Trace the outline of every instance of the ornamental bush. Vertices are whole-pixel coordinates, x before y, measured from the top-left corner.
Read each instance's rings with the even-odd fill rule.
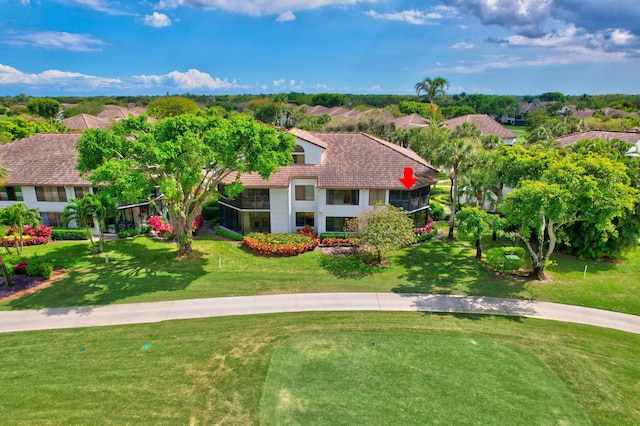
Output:
[[[174,229],[172,225],[164,222],[160,216],[152,216],[147,220],[147,224],[151,226],[158,236],[167,239],[171,239],[175,236]]]
[[[275,233],[271,234],[255,233],[250,233],[243,238],[244,244],[251,250],[259,254],[264,255],[293,256],[309,251],[313,250],[319,243],[318,239],[299,234],[285,233]]]
[[[50,279],[53,268],[53,264],[47,257],[35,255],[28,258],[25,270],[27,275],[35,277],[40,276],[46,279]]]
[[[360,240],[357,238],[350,237],[352,238],[325,238],[321,240],[321,245],[331,247],[354,247],[359,246]]]
[[[516,272],[522,268],[526,254],[524,248],[520,247],[499,247],[497,248],[493,248],[486,251],[486,260],[490,267],[496,271],[501,272],[512,273]]]
[[[445,211],[443,205],[440,203],[436,201],[430,201],[429,206],[429,217],[433,219],[435,221],[439,221],[444,220],[445,215]]]
[[[87,240],[87,232],[85,229],[73,228],[53,228],[51,231],[51,239],[55,241],[64,240]]]

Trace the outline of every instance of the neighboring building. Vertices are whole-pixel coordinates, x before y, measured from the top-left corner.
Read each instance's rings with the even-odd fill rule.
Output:
[[[627,155],[634,156],[640,156],[640,130],[624,131],[614,131],[593,130],[589,131],[576,133],[558,138],[556,140],[563,149],[578,142],[585,139],[599,139],[605,141],[611,141],[615,139],[621,140],[634,145],[636,145],[629,150]]]
[[[480,130],[483,136],[488,135],[495,135],[501,138],[505,145],[513,145],[516,140],[516,135],[486,114],[471,114],[457,117],[444,121],[444,123],[448,128],[452,130],[466,122],[470,122],[476,125]]]
[[[86,194],[95,192],[90,182],[82,178],[77,168],[77,143],[82,134],[79,133],[41,133],[0,146],[0,160],[9,173],[9,178],[0,189],[0,208],[23,202],[27,207],[39,209],[46,226],[65,227],[62,218],[63,211],[71,198],[81,198]],[[137,205],[123,205],[119,207],[118,218],[111,218],[107,223],[111,225],[111,232],[141,225],[152,213],[152,207],[148,201]],[[94,232],[99,232],[96,225]]]
[[[125,119],[131,117],[131,116],[136,117],[140,115],[146,114],[147,110],[144,108],[139,107],[131,108],[125,108],[120,106],[114,105],[105,105],[104,110],[98,114],[98,117],[106,118],[115,120],[118,119]]]
[[[92,128],[99,128],[106,129],[112,126],[112,122],[107,118],[99,117],[87,114],[80,114],[75,116],[64,119],[62,121],[68,129],[73,130],[84,130]]]
[[[293,232],[309,224],[320,233],[328,231],[342,232],[346,221],[364,212],[378,201],[403,208],[412,215],[417,226],[425,222],[429,204],[430,185],[437,183],[434,178],[438,171],[412,151],[362,133],[313,133],[291,128],[297,144],[292,154],[294,164],[282,167],[265,181],[256,173],[240,175],[240,179],[245,188],[244,192],[233,200],[222,198],[220,204],[221,225],[231,230],[244,234],[251,232]],[[404,168],[412,168],[418,180],[409,190],[398,180],[404,175]]]
[[[400,117],[394,120],[395,128],[403,128],[408,130],[415,127],[428,127],[429,123],[427,119],[417,114],[412,114]]]

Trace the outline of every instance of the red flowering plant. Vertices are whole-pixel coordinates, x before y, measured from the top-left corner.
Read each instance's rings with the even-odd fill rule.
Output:
[[[192,224],[192,234],[196,234],[204,224],[204,219],[202,214],[198,214],[194,220]]]
[[[22,245],[25,246],[40,245],[50,243],[51,229],[53,228],[43,225],[37,226],[32,228],[28,225],[23,227]],[[8,246],[16,246],[16,240],[14,236],[15,232],[15,228],[9,228],[8,233],[9,236],[3,237],[2,243]]]
[[[430,217],[428,217],[427,222],[426,224],[419,228],[414,229],[414,235],[419,236],[427,234],[433,231],[435,225],[433,219]]]
[[[151,226],[155,233],[159,236],[166,239],[171,239],[175,236],[174,230],[172,225],[164,222],[160,216],[152,216],[147,220],[147,224]]]
[[[318,245],[319,239],[300,234],[282,233],[265,234],[259,233],[251,233],[243,237],[244,244],[251,250],[259,254],[264,255],[294,256],[314,249]]]
[[[309,237],[313,239],[317,237],[317,233],[310,225],[306,225],[302,228],[300,229],[295,233]]]

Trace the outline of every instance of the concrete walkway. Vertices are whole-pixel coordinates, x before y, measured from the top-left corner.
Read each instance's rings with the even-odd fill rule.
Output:
[[[615,329],[640,334],[640,316],[561,304],[486,297],[473,297],[419,294],[373,293],[319,293],[315,294],[292,294],[198,299],[147,303],[119,304],[104,306],[57,308],[39,310],[5,311],[0,312],[0,333],[21,331],[148,323],[180,319],[290,312],[325,311],[406,311],[483,314],[526,317],[584,324]]]

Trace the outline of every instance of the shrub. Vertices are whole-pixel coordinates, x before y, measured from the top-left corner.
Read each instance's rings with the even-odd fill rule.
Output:
[[[136,228],[123,231],[118,232],[117,235],[120,238],[126,238],[131,237],[145,233],[145,231],[149,228],[143,227],[140,227]]]
[[[219,220],[219,207],[217,201],[212,200],[202,205],[202,215],[205,220],[216,221],[216,224]]]
[[[16,274],[25,274],[27,273],[26,269],[28,261],[24,260],[18,263],[13,266],[13,272]],[[8,270],[10,269],[8,268],[7,268]]]
[[[311,227],[309,225],[305,225],[304,227],[296,231],[297,234],[306,236],[312,238],[316,238],[317,234],[315,230]]]
[[[28,258],[26,268],[26,272],[28,276],[34,276],[32,277],[40,276],[46,279],[50,279],[53,268],[53,264],[47,257],[35,255]]]
[[[192,224],[192,234],[196,234],[200,229],[204,223],[204,219],[202,214],[198,214],[200,215],[197,215]]]
[[[435,225],[434,220],[430,217],[427,218],[427,223],[421,227],[416,229],[414,229],[414,235],[419,236],[430,233],[433,231]]]
[[[442,194],[444,195],[439,195],[432,197],[432,200],[439,203],[443,205],[451,205],[450,195],[446,195]]]
[[[445,211],[443,205],[440,203],[436,201],[430,201],[429,206],[429,216],[435,221],[439,221],[443,220],[445,215]]]
[[[328,237],[330,238],[325,238],[321,240],[321,244],[325,246],[334,247],[352,247],[359,246],[360,242],[359,238],[334,238]]]
[[[499,272],[503,272],[512,273],[516,272],[522,268],[526,254],[525,250],[521,247],[500,247],[487,250],[486,255],[486,260],[491,268]]]
[[[175,235],[174,230],[172,225],[164,222],[160,216],[152,216],[147,220],[147,224],[151,226],[158,236],[167,239],[172,239]]]
[[[242,235],[227,229],[220,226],[217,226],[215,229],[216,234],[231,240],[237,241],[241,241],[243,240],[243,236]]]
[[[294,256],[314,249],[318,244],[318,239],[312,238],[301,234],[283,233],[261,234],[263,233],[250,233],[243,238],[244,244],[251,250],[259,254],[264,255]]]
[[[23,229],[23,235],[22,240],[23,246],[29,246],[47,244],[50,240],[51,232],[52,228],[44,225],[42,225],[32,228],[27,224]],[[7,236],[2,238],[2,244],[8,246],[16,246],[16,239],[12,236]],[[14,229],[9,229],[8,233],[13,234]]]
[[[87,240],[87,233],[85,229],[71,228],[53,228],[51,231],[51,240]]]
[[[333,238],[344,239],[353,238],[354,234],[352,233],[340,232],[325,232],[320,234],[319,238],[322,240],[328,238]]]
[[[416,238],[416,242],[419,243],[432,239],[437,233],[437,231],[438,230],[434,229],[433,230],[427,233],[419,235]]]

